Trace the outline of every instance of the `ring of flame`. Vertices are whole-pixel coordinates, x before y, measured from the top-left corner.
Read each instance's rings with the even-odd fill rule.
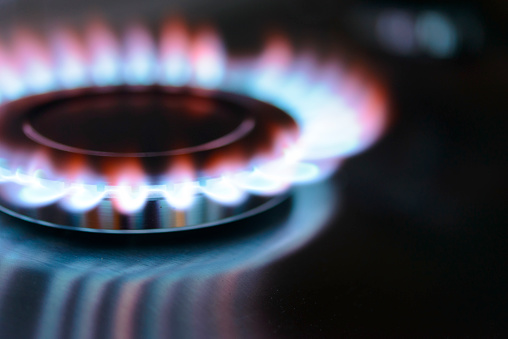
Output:
[[[89,23],[83,36],[66,27],[57,28],[46,40],[25,28],[15,30],[10,48],[0,43],[0,101],[6,103],[24,97],[66,89],[122,85],[139,86],[159,85],[182,86],[236,93],[270,103],[290,114],[298,124],[301,132],[300,138],[283,152],[283,156],[240,172],[225,171],[222,175],[207,179],[186,177],[185,169],[176,178],[170,177],[159,185],[147,185],[143,174],[132,168],[128,174],[137,180],[121,180],[115,185],[100,183],[90,185],[86,173],[80,173],[72,183],[45,179],[39,174],[50,169],[43,155],[33,157],[29,166],[17,168],[10,165],[12,158],[0,165],[0,180],[7,188],[9,196],[22,206],[38,206],[61,200],[68,210],[78,211],[93,208],[107,195],[115,198],[120,209],[127,212],[139,210],[148,197],[163,197],[175,208],[185,208],[192,204],[194,194],[203,193],[212,199],[227,205],[239,204],[248,193],[271,195],[287,190],[293,184],[311,182],[321,179],[331,173],[344,158],[364,150],[379,137],[387,122],[387,105],[383,87],[363,70],[345,67],[336,56],[324,63],[309,50],[294,54],[288,41],[280,36],[271,37],[259,55],[240,57],[228,55],[218,35],[208,27],[192,35],[179,20],[172,20],[163,25],[158,42],[145,27],[138,25],[129,26],[121,38],[117,38],[108,26],[98,21]]]

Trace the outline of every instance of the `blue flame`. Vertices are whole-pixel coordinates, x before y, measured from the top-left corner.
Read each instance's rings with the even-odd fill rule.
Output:
[[[170,175],[166,184],[151,186],[143,184],[145,180],[108,187],[101,190],[96,185],[84,186],[76,182],[64,183],[47,181],[34,186],[33,171],[39,169],[50,172],[49,168],[42,166],[33,169],[17,168],[14,161],[6,159],[6,165],[0,168],[0,182],[11,182],[22,186],[15,195],[21,204],[42,205],[61,199],[62,205],[73,211],[89,210],[106,197],[115,197],[117,208],[127,212],[139,210],[149,197],[163,197],[176,209],[185,209],[193,203],[196,194],[202,194],[222,204],[233,205],[243,201],[247,193],[270,195],[281,193],[293,184],[311,182],[321,179],[333,171],[340,159],[363,150],[378,137],[385,123],[385,103],[373,99],[377,90],[376,83],[359,86],[361,75],[347,70],[338,60],[323,64],[310,52],[292,53],[288,42],[280,38],[269,43],[259,56],[248,58],[236,58],[228,56],[220,39],[211,29],[201,30],[193,40],[181,25],[170,26],[162,32],[159,45],[148,31],[140,25],[129,28],[121,44],[107,26],[95,23],[87,29],[85,46],[71,31],[60,32],[46,47],[29,39],[19,42],[34,54],[29,56],[18,57],[15,50],[11,55],[0,44],[0,101],[9,101],[34,94],[93,85],[100,86],[123,84],[140,85],[162,84],[177,86],[188,86],[234,92],[268,102],[290,113],[300,126],[301,136],[295,145],[288,146],[283,157],[237,173],[228,173],[218,178],[192,180],[182,183],[173,183]],[[2,154],[10,154],[6,149],[0,144]]]

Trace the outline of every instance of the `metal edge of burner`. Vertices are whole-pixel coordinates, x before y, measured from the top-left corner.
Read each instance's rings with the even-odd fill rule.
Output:
[[[33,223],[49,227],[82,232],[120,234],[139,234],[172,232],[190,230],[221,225],[250,217],[270,209],[285,201],[291,194],[286,193],[271,197],[251,196],[243,203],[236,206],[225,206],[211,200],[200,194],[192,206],[185,210],[177,210],[171,207],[162,199],[155,199],[147,201],[147,206],[138,212],[124,215],[114,211],[110,201],[106,200],[102,202],[90,212],[73,213],[66,210],[56,203],[44,207],[32,208],[26,208],[16,207],[0,197],[0,211],[17,218]],[[91,214],[99,217],[100,222],[92,226],[88,223]],[[214,210],[218,217],[210,218],[210,214],[202,212]],[[58,218],[70,221],[70,224],[58,222]],[[151,227],[140,228],[140,224],[146,226],[148,223]],[[156,204],[157,208],[149,208],[150,204]],[[128,228],[133,225],[138,228]],[[189,222],[182,224],[182,220]],[[162,220],[164,226],[160,228]],[[180,217],[180,221],[174,222]],[[102,213],[98,212],[102,209]]]

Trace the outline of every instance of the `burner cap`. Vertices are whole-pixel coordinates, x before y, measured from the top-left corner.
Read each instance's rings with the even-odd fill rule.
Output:
[[[32,166],[45,171],[38,175],[36,183],[50,189],[57,195],[79,187],[88,191],[88,199],[97,199],[94,206],[85,210],[69,209],[69,199],[63,197],[43,206],[28,206],[38,193],[36,188],[13,182],[0,187],[1,203],[8,211],[40,223],[63,227],[79,227],[107,231],[155,231],[215,224],[256,212],[281,200],[250,195],[234,206],[215,201],[198,189],[223,179],[225,174],[251,170],[257,165],[281,157],[288,146],[298,139],[298,126],[290,116],[272,105],[239,95],[215,91],[157,86],[136,87],[118,86],[105,88],[89,88],[59,91],[10,102],[3,106],[0,118],[0,150],[6,169],[19,169],[28,174]],[[195,200],[191,205],[184,203],[191,193]],[[31,189],[31,199],[26,199],[26,189]]]

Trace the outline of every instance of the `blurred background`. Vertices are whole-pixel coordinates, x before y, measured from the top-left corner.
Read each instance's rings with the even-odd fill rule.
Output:
[[[324,48],[340,44],[340,48],[367,61],[381,76],[389,91],[392,123],[383,139],[368,151],[347,161],[327,185],[333,186],[341,202],[314,238],[299,249],[243,269],[217,262],[222,269],[208,276],[165,283],[178,292],[166,302],[174,306],[150,306],[148,299],[138,298],[130,317],[135,324],[121,336],[110,327],[113,318],[123,314],[115,301],[124,280],[109,281],[108,290],[113,296],[97,299],[98,316],[89,321],[102,324],[78,331],[69,328],[56,331],[63,338],[143,337],[150,316],[174,325],[168,333],[181,337],[263,338],[412,337],[504,337],[508,331],[508,244],[507,172],[508,72],[508,3],[504,1],[383,1],[223,0],[124,1],[0,0],[0,35],[8,39],[10,29],[20,24],[49,29],[57,21],[79,26],[92,16],[101,16],[117,28],[134,20],[155,27],[166,17],[177,13],[191,23],[210,23],[218,27],[229,49],[247,50],[259,45],[267,29],[287,31],[296,44],[310,42]],[[17,288],[4,284],[0,312],[0,338],[51,337],[41,330],[42,304],[50,302],[45,288],[54,279],[49,267],[70,264],[66,262],[48,261],[17,274]],[[32,231],[29,226],[21,225],[22,232],[9,238],[21,243],[27,238],[49,243],[64,256],[73,257],[73,246],[54,244],[78,243],[85,252],[99,249],[114,262],[115,254],[107,251],[110,244],[134,261],[150,262],[149,253],[162,260],[153,247],[154,239],[83,237],[66,232]],[[241,222],[221,229],[157,239],[157,248],[185,244],[181,249],[198,247],[199,256],[207,256],[194,242],[215,241],[231,231],[231,227],[244,227]],[[48,322],[77,324],[84,309],[68,301]],[[10,218],[2,221],[5,229],[16,222]],[[279,222],[273,213],[267,216],[276,227]],[[264,224],[263,218],[246,224]],[[240,240],[253,246],[246,236]],[[99,255],[86,260],[102,260]]]

